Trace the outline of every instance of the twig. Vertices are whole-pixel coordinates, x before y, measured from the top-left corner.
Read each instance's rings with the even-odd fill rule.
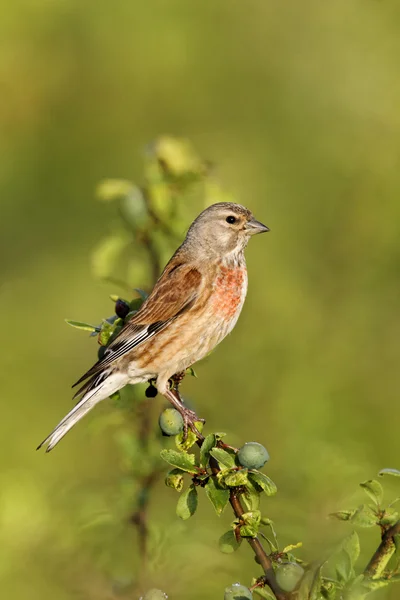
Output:
[[[372,578],[379,577],[386,567],[390,559],[393,555],[396,549],[394,540],[394,536],[400,533],[400,520],[395,523],[395,524],[385,531],[385,532],[382,536],[382,541],[364,571],[365,577]]]
[[[266,552],[257,536],[256,538],[246,538],[264,572],[264,581],[270,588],[274,594],[277,600],[291,600],[292,595],[283,591],[278,584],[276,578],[271,559]],[[240,494],[235,493],[235,491],[231,488],[229,501],[230,503],[236,518],[240,519],[245,512],[240,500]],[[220,470],[218,463],[214,457],[210,457],[210,466],[213,474],[217,475]],[[205,438],[202,435],[197,437],[197,444],[200,449]],[[180,397],[178,388],[176,385],[175,390],[176,394]]]

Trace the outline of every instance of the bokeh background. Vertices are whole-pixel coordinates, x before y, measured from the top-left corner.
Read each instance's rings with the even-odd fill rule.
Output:
[[[94,187],[104,177],[142,178],[142,152],[148,142],[163,133],[189,137],[200,153],[218,166],[219,179],[272,230],[251,243],[247,253],[250,283],[247,303],[234,333],[198,370],[199,379],[185,382],[185,389],[211,430],[226,430],[235,445],[254,439],[266,444],[272,458],[267,469],[280,492],[264,506],[284,543],[303,541],[303,558],[319,559],[350,529],[325,517],[331,511],[358,505],[363,497],[357,483],[374,476],[382,467],[399,467],[400,193],[400,6],[395,0],[275,1],[201,0],[129,1],[19,0],[0,5],[0,209],[2,349],[1,353],[0,564],[1,596],[16,600],[137,598],[125,588],[137,570],[136,532],[121,518],[110,518],[117,504],[122,461],[109,424],[99,429],[104,416],[112,418],[110,404],[97,408],[49,455],[34,452],[36,446],[72,405],[70,385],[94,361],[95,341],[65,326],[64,317],[96,322],[113,312],[108,295],[120,290],[94,279],[89,253],[110,228],[113,211],[94,201]],[[245,584],[258,572],[250,551],[244,546],[233,557],[219,554],[216,541],[232,521],[228,510],[219,521],[203,498],[195,518],[182,525],[175,516],[175,494],[160,481],[151,500],[152,525],[159,536],[154,568],[145,585],[164,589],[173,600],[222,599],[224,586],[238,580]],[[375,532],[361,531],[364,546],[361,567],[378,543]],[[396,586],[376,597],[397,599]],[[396,494],[395,479],[388,492]]]

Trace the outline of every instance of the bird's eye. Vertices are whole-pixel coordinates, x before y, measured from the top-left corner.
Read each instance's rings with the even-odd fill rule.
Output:
[[[230,224],[234,224],[236,222],[237,218],[231,215],[226,218],[226,222]]]

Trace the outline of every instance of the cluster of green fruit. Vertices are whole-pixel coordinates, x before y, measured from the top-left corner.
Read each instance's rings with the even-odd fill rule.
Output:
[[[265,447],[256,442],[247,442],[239,450],[237,454],[237,458],[240,465],[249,469],[258,469],[263,467],[269,459],[269,454]],[[160,414],[159,421],[159,425],[163,434],[167,436],[174,436],[180,434],[183,429],[183,420],[181,415],[175,408],[167,408]]]

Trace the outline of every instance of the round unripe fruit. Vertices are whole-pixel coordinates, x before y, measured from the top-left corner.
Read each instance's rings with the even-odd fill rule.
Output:
[[[156,397],[158,392],[156,387],[152,385],[148,385],[150,386],[145,390],[145,396],[148,398],[152,398]]]
[[[130,305],[125,301],[121,299],[118,299],[115,304],[115,312],[118,317],[123,319],[127,316],[131,309],[130,310]]]
[[[291,592],[295,589],[302,578],[304,574],[304,570],[301,566],[296,563],[290,562],[280,564],[278,567],[276,573],[276,579],[278,584],[282,590],[287,592]]]
[[[158,589],[152,589],[148,591],[147,591],[144,596],[142,596],[140,600],[167,600],[168,596],[162,591]]]
[[[183,419],[180,413],[176,409],[172,408],[166,408],[161,414],[159,418],[159,425],[162,431],[166,435],[171,436],[179,434],[183,428]]]
[[[225,589],[224,600],[252,600],[253,596],[252,592],[246,587],[238,583],[235,583]]]
[[[238,451],[237,458],[240,464],[244,467],[251,469],[257,469],[262,468],[269,459],[269,455],[266,449],[260,444],[256,442],[249,442],[244,444]]]

